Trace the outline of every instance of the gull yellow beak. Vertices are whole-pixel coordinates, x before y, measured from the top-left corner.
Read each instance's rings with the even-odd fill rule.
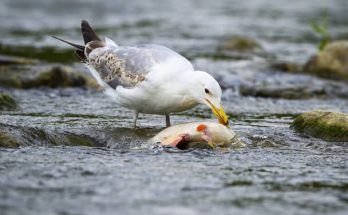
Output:
[[[217,107],[211,102],[207,99],[206,100],[209,104],[211,108],[213,113],[218,119],[219,123],[225,125],[227,127],[229,127],[229,124],[228,117],[225,112],[222,106],[220,106],[220,108]]]

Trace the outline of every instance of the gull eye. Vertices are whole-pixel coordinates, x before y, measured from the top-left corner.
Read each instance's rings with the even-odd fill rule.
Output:
[[[210,92],[206,87],[205,89],[205,93],[210,94]]]

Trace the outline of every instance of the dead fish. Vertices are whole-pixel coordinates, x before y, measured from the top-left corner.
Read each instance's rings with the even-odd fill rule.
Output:
[[[186,148],[185,146],[190,143],[203,143],[208,144],[211,148],[222,147],[226,147],[232,144],[233,139],[237,136],[235,133],[224,125],[212,122],[197,122],[193,123],[189,123],[172,126],[163,130],[151,139],[150,140],[151,143],[159,143],[162,145],[176,147],[180,149],[182,148]]]

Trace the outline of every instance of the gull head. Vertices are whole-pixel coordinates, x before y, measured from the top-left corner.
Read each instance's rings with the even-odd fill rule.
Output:
[[[222,106],[221,105],[221,97],[222,91],[220,86],[216,80],[209,74],[206,72],[200,71],[196,71],[193,73],[195,73],[194,77],[191,77],[194,79],[194,83],[193,87],[192,87],[194,96],[198,103],[207,105],[212,111],[214,115],[218,118],[220,124],[222,124],[228,127],[229,126],[228,117],[225,112]]]

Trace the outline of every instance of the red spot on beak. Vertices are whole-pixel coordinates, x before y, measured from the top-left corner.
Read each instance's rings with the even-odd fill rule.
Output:
[[[203,124],[199,124],[201,125],[197,126],[196,130],[200,132],[204,131],[207,127],[207,126]]]

